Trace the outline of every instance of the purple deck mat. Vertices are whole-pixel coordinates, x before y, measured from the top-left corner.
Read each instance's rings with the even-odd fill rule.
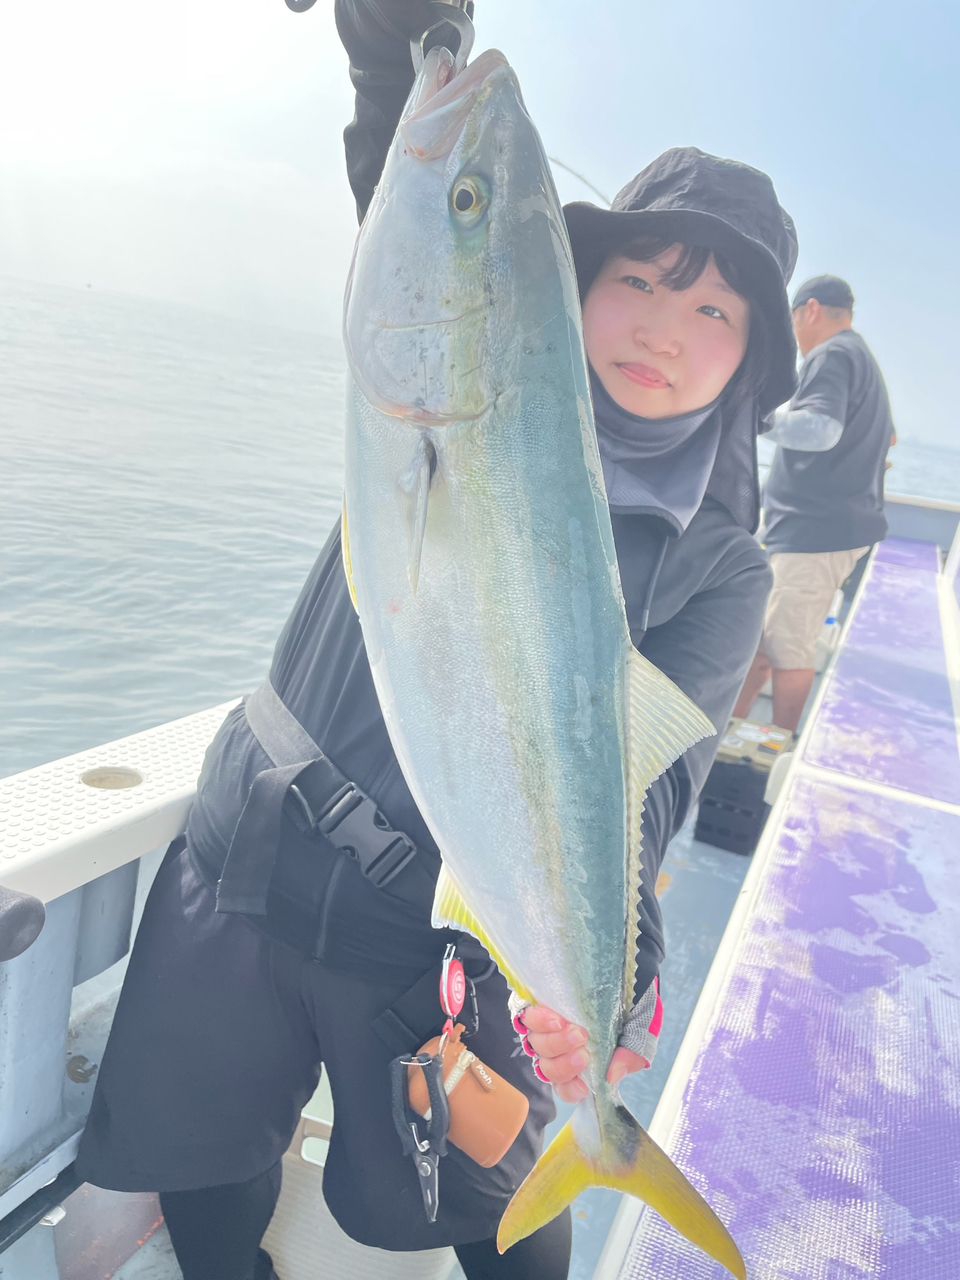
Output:
[[[938,571],[940,563],[940,551],[936,544],[911,540],[890,538],[879,544],[874,554],[875,564],[897,564],[905,567],[926,570],[934,574]]]
[[[956,890],[960,817],[895,799],[851,792],[838,785],[797,778],[791,788],[781,836],[763,870],[762,890],[732,958],[731,981],[718,1001],[687,1085],[683,1106],[667,1148],[727,1223],[746,1258],[750,1280],[954,1280],[960,1276],[960,896]],[[648,1210],[642,1217],[621,1276],[633,1280],[718,1280],[725,1275]]]
[[[942,801],[960,803],[960,753],[938,604],[936,548],[929,544],[891,540],[881,545],[805,749],[805,762]]]

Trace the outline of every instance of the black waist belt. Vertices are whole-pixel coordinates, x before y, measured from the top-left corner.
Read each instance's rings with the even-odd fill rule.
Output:
[[[243,702],[248,725],[274,767],[258,774],[253,781],[229,847],[217,889],[217,911],[259,915],[266,914],[268,893],[277,858],[284,809],[292,807],[301,829],[324,836],[335,848],[356,859],[364,875],[380,889],[405,871],[419,880],[433,880],[416,844],[404,833],[393,828],[371,799],[344,775],[314,741],[284,703],[268,680]],[[419,890],[429,890],[430,885],[418,885]]]

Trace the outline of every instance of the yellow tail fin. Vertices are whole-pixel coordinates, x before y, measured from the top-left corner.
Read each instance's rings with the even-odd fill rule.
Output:
[[[588,1187],[596,1184],[632,1194],[648,1204],[690,1241],[727,1268],[739,1280],[747,1280],[744,1259],[723,1224],[668,1156],[658,1147],[622,1105],[612,1109],[601,1140],[593,1098],[586,1099],[567,1123],[518,1189],[507,1208],[499,1226],[497,1242],[500,1253],[548,1223]],[[578,1142],[577,1131],[588,1135],[588,1142]],[[584,1147],[596,1148],[598,1155],[589,1155]]]

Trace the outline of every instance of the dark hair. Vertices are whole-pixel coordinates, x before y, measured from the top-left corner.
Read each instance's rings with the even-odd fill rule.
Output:
[[[750,264],[703,244],[686,243],[668,235],[647,233],[624,242],[609,242],[598,263],[594,279],[604,263],[614,256],[623,256],[642,262],[651,262],[671,248],[679,247],[680,253],[672,267],[660,277],[660,284],[678,292],[690,288],[700,277],[712,258],[725,282],[752,306],[747,348],[743,359],[724,391],[724,395],[732,392],[738,401],[758,394],[767,376],[770,353],[768,336],[758,299],[754,273],[750,269]],[[593,280],[581,283],[581,297],[585,296]]]

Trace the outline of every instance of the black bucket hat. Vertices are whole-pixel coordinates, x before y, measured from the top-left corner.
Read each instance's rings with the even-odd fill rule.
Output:
[[[751,302],[760,309],[768,331],[770,368],[758,392],[760,414],[765,415],[792,395],[796,385],[796,346],[786,289],[797,259],[797,238],[792,218],[780,205],[770,178],[760,170],[689,147],[666,150],[620,191],[608,210],[584,201],[563,206],[582,297],[611,251],[632,237],[647,234],[669,236],[679,242],[706,247],[735,259],[751,280]]]

